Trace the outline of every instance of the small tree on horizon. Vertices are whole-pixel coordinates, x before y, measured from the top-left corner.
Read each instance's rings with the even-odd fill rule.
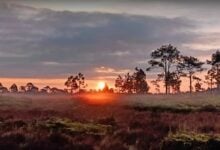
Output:
[[[126,93],[133,94],[131,93],[143,94],[148,92],[149,91],[149,87],[147,82],[146,79],[146,75],[144,71],[143,70],[136,67],[135,70],[136,71],[132,74],[129,73],[125,74],[124,78],[120,75],[116,78],[115,82],[115,86],[118,90],[119,93]]]
[[[200,92],[205,90],[202,86],[202,82],[201,84],[202,79],[198,77],[194,76],[193,75],[193,79],[196,80],[195,89],[196,92]]]
[[[12,93],[17,93],[18,92],[18,88],[16,84],[12,84],[10,88],[9,88]]]
[[[68,77],[67,81],[64,83],[67,88],[70,88],[70,93],[72,94],[73,92],[78,90],[78,92],[82,92],[80,91],[83,90],[87,85],[85,83],[85,78],[83,74],[82,73],[78,73],[76,76],[72,76]]]
[[[134,83],[134,87],[135,93],[142,94],[146,93],[148,92],[150,88],[147,83],[146,80],[146,75],[144,71],[143,70],[136,67],[135,70],[134,75],[133,73]]]
[[[205,69],[201,67],[205,64],[204,63],[200,61],[196,58],[191,56],[181,56],[181,57],[180,61],[181,60],[178,65],[177,67],[179,72],[181,73],[183,77],[188,77],[189,79],[189,89],[191,94],[192,92],[192,87],[193,89],[192,85],[193,79],[195,73],[200,72],[204,70]]]
[[[208,69],[207,75],[205,75],[205,80],[207,81],[203,81],[208,85],[208,89],[212,90],[215,83],[214,79],[215,80],[216,69],[215,71],[212,67],[209,71]]]

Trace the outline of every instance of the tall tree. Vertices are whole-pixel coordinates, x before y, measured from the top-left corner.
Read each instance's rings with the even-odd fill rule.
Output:
[[[78,90],[78,92],[81,92],[82,89],[86,87],[85,80],[85,78],[83,74],[82,73],[78,73],[76,76],[72,76],[68,77],[67,81],[65,82],[65,86],[67,86],[67,88],[70,88],[71,95],[74,91]]]
[[[181,60],[178,65],[178,68],[182,75],[182,76],[190,78],[189,79],[189,85],[190,83],[189,88],[191,94],[192,92],[192,90],[193,86],[192,88],[193,77],[195,73],[200,72],[204,70],[204,68],[202,68],[202,67],[204,63],[200,61],[196,58],[191,56],[181,56],[181,57],[180,61]]]
[[[152,59],[147,63],[151,66],[146,69],[148,71],[154,68],[160,68],[162,69],[162,73],[158,74],[158,76],[162,76],[165,84],[166,94],[170,93],[169,92],[169,81],[171,70],[176,70],[175,64],[177,63],[179,59],[179,55],[180,53],[178,49],[170,44],[168,45],[164,45],[159,48],[160,49],[155,50],[151,53],[151,57]]]
[[[215,73],[213,74],[212,74],[214,79],[215,79],[217,86],[218,90],[220,87],[220,51],[218,50],[213,54],[212,55],[211,60],[208,60],[207,63],[211,65],[212,73]]]

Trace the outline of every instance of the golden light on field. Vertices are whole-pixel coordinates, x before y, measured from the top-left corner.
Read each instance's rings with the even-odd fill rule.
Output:
[[[84,100],[86,103],[91,104],[98,105],[102,105],[111,104],[117,102],[114,100],[117,100],[116,96],[117,98],[117,96],[113,94],[103,93],[95,93],[93,94],[85,94],[78,96],[82,99],[80,100]]]
[[[97,87],[99,90],[103,90],[105,87],[105,82],[101,81],[99,81],[97,85]]]

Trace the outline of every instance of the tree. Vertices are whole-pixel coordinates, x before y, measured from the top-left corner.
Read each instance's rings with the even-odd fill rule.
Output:
[[[220,51],[218,50],[213,54],[212,55],[211,60],[208,60],[207,63],[211,65],[211,69],[210,71],[212,72],[212,76],[215,80],[217,85],[218,90],[220,87]]]
[[[205,83],[208,85],[208,89],[212,90],[213,89],[213,85],[215,84],[214,80],[216,73],[216,69],[215,71],[212,67],[209,71],[208,69],[207,75],[205,75],[205,81],[206,79]]]
[[[109,91],[109,87],[106,82],[105,85],[103,89],[102,88],[102,92],[108,93]]]
[[[181,56],[181,58],[177,68],[178,68],[179,72],[183,75],[181,76],[187,77],[189,78],[189,82],[190,86],[189,84],[190,93],[192,93],[192,87],[193,77],[196,72],[200,72],[204,70],[204,68],[202,68],[202,67],[204,63],[200,61],[196,58],[191,56],[187,57],[189,56]]]
[[[124,81],[121,75],[118,75],[118,76],[115,81],[115,84],[116,90],[117,88],[119,93],[123,93],[124,91],[124,87],[123,89],[124,83]]]
[[[115,82],[115,86],[118,90],[119,92],[124,93],[147,93],[149,89],[148,83],[147,83],[146,79],[146,75],[144,71],[143,70],[136,67],[135,70],[136,71],[132,74],[128,73],[124,76],[124,78],[120,75],[116,78]]]
[[[143,70],[136,67],[135,69],[136,73],[135,71],[133,75],[134,80],[133,78],[134,82],[134,87],[135,93],[141,94],[146,93],[149,91],[149,87],[146,81],[146,75],[144,71]]]
[[[202,86],[202,82],[201,84],[202,79],[198,77],[194,76],[193,79],[196,80],[195,89],[196,92],[204,91],[204,88]]]
[[[51,89],[50,86],[46,86],[44,87],[39,91],[42,93],[46,94],[47,93],[51,93]]]
[[[85,78],[83,74],[82,73],[78,73],[76,76],[72,76],[68,77],[67,81],[65,82],[65,86],[67,86],[67,88],[70,88],[70,91],[71,95],[74,91],[78,90],[79,93],[83,88],[87,87],[86,86],[85,82]]]
[[[24,93],[25,92],[26,92],[25,86],[20,86],[20,92]]]
[[[179,50],[177,50],[177,48],[172,46],[171,44],[167,45],[164,45],[159,48],[160,49],[155,50],[151,53],[151,57],[152,59],[147,63],[151,66],[146,69],[148,71],[149,71],[154,68],[160,68],[162,69],[162,73],[158,74],[159,77],[162,77],[165,84],[166,93],[167,95],[170,91],[169,90],[169,81],[171,70],[172,69],[176,70],[175,64],[178,62],[179,58],[179,54],[180,54]]]
[[[179,93],[180,91],[180,86],[182,81],[180,80],[180,76],[178,72],[171,72],[169,76],[168,82],[169,80],[168,84],[169,82],[169,87],[171,87],[174,94],[175,93]]]
[[[38,92],[39,89],[32,83],[30,82],[28,83],[27,83],[25,87],[25,91],[29,93],[34,93]]]
[[[123,91],[125,91],[127,93],[134,93],[134,80],[132,75],[129,74],[131,73],[127,73],[125,76],[123,87]]]
[[[10,91],[13,93],[17,93],[18,92],[18,88],[16,84],[12,84],[10,88]]]
[[[0,93],[7,93],[8,91],[8,89],[6,87],[5,88],[1,82],[0,84]]]

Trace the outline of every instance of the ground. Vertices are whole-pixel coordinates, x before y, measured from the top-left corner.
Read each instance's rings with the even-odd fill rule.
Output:
[[[15,94],[17,95],[6,94],[0,96],[0,149],[3,150],[23,149],[27,150],[50,149],[57,150],[66,149],[91,150],[89,149],[102,150],[150,150],[170,150],[179,149],[177,150],[198,149],[220,149],[220,96],[216,93],[203,93],[199,94],[193,94],[167,95],[142,95],[110,94],[92,94],[76,95],[72,96],[68,95],[31,95]]]

